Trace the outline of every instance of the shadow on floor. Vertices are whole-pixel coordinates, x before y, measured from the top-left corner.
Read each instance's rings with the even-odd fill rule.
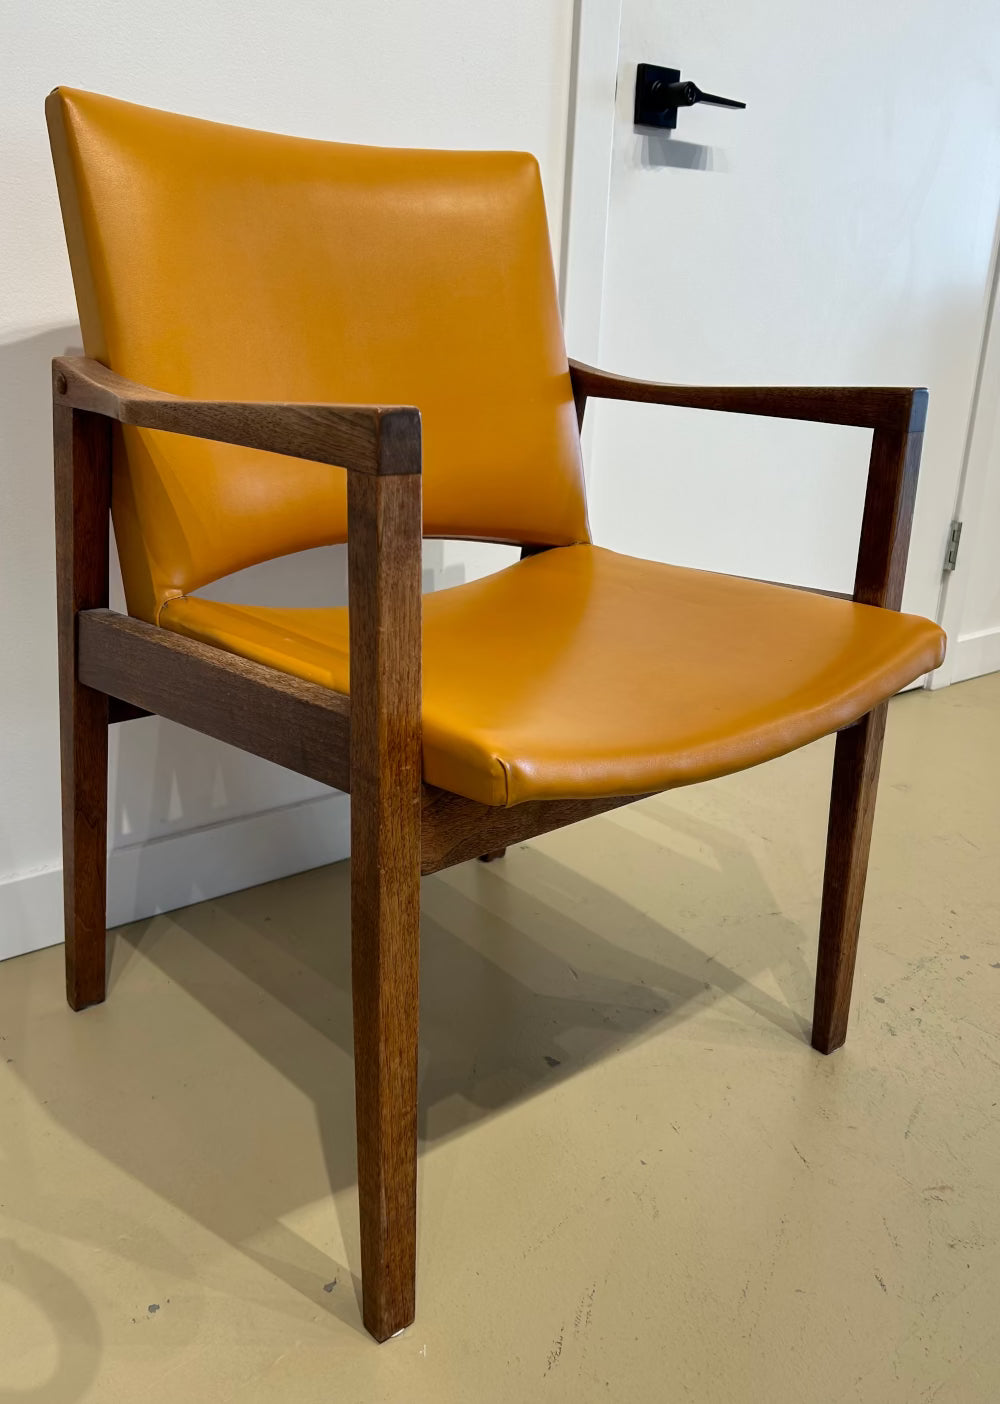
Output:
[[[340,863],[113,932],[109,1002],[82,1016],[67,1014],[59,1026],[80,1062],[72,1076],[103,1081],[89,1096],[74,1096],[58,1059],[24,1057],[18,1070],[36,1096],[68,1130],[183,1212],[297,1289],[303,1318],[319,1307],[362,1329],[350,1292],[320,1290],[336,1279],[345,1286],[359,1270],[349,955],[349,871]],[[629,1043],[678,1028],[696,1003],[730,995],[756,1016],[745,1024],[720,1020],[719,1036],[745,1040],[748,1057],[761,1047],[759,1018],[780,1030],[800,1055],[806,1028],[802,1007],[811,980],[799,953],[803,932],[783,915],[742,839],[671,808],[662,798],[641,805],[643,834],[611,818],[599,818],[602,862],[627,864],[639,887],[679,896],[676,908],[661,897],[658,907],[703,923],[695,944],[537,845],[514,848],[499,865],[468,864],[423,882],[420,1109],[421,1150],[611,1055]],[[308,1241],[294,1226],[296,1213],[327,1198],[333,1191],[349,1269],[324,1244]],[[752,975],[771,970],[788,982],[789,1008],[753,987]],[[316,1117],[316,1154],[284,1155],[283,1144],[310,1145],[301,1117]],[[73,1234],[101,1242],[108,1224],[80,1216]],[[717,956],[738,935],[741,975]],[[178,1276],[194,1275],[165,1244],[163,1264]],[[656,839],[660,829],[686,836],[688,853]],[[711,863],[691,856],[692,845],[711,853]],[[176,987],[165,1004],[162,976]]]

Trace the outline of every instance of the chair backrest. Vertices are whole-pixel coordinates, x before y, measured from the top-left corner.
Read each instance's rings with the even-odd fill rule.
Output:
[[[537,162],[526,154],[381,149],[292,138],[186,118],[75,90],[57,89],[46,103],[50,134],[86,352],[122,375],[163,391],[209,398],[416,405],[423,416],[425,535],[559,545],[588,539],[579,443]],[[345,473],[336,468],[155,432],[126,429],[118,443],[113,480],[113,514],[129,609],[153,620],[164,600],[263,559],[346,538]]]

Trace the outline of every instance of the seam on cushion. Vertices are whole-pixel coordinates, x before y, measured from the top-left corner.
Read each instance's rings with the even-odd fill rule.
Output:
[[[184,592],[180,590],[173,590],[167,592],[162,600],[158,603],[154,619],[154,623],[159,626],[160,624],[160,618],[163,610],[171,601],[184,598]]]
[[[500,768],[504,789],[503,807],[510,807],[511,803],[510,794],[511,789],[510,782],[510,776],[507,764],[500,757],[494,757],[495,762]]]

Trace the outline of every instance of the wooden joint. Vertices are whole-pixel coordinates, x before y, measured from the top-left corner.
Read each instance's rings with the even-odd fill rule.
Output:
[[[511,807],[488,806],[431,786],[423,785],[421,873],[428,875],[462,862],[495,854],[509,846],[650,796],[622,796],[585,799],[528,801]]]

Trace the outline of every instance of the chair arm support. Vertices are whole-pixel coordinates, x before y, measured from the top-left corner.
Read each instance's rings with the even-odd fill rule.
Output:
[[[624,400],[860,427],[916,431],[923,429],[927,403],[927,390],[902,388],[766,387],[711,387],[676,385],[638,380],[601,370],[570,360],[570,370],[578,409],[588,397]]]
[[[416,408],[210,401],[199,401],[160,392],[128,381],[92,359],[69,356],[53,360],[57,500],[62,504],[64,573],[74,582],[80,558],[87,562],[93,554],[73,536],[82,504],[89,512],[94,539],[106,547],[111,465],[109,420],[303,458],[350,470],[347,483],[351,701],[350,786],[363,797],[352,808],[352,825],[368,824],[354,850],[380,854],[380,834],[371,828],[373,814],[382,819],[390,795],[404,795],[408,822],[419,825],[421,662],[421,418]],[[64,612],[69,675],[76,676],[75,618],[81,608],[107,607],[107,557],[93,564],[94,583],[85,596],[73,583]]]
[[[162,392],[132,382],[87,357],[63,357],[53,360],[53,403],[101,415],[127,425],[182,434],[302,458],[377,476],[421,473],[421,419],[417,408],[403,407],[195,400]]]
[[[589,396],[871,428],[873,433],[853,594],[855,602],[899,610],[901,603],[928,399],[926,388],[692,387],[634,380],[570,361],[574,396],[581,425],[586,401]]]

